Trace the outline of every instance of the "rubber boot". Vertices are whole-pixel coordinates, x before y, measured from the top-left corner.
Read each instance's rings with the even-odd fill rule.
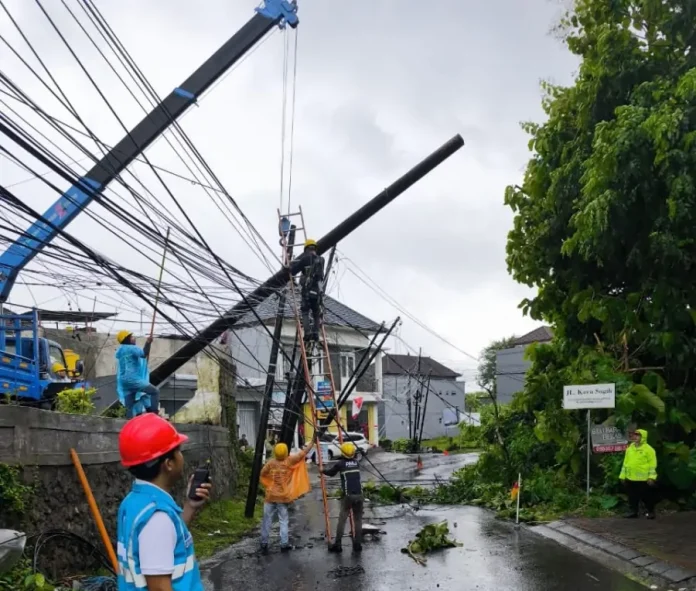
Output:
[[[334,543],[330,545],[329,544],[328,551],[331,553],[341,553],[342,551],[342,545],[339,543]]]
[[[268,546],[267,544],[262,544],[261,547],[261,554],[264,555],[268,555],[269,551]]]
[[[362,552],[362,544],[354,543],[353,546],[353,553],[358,554]]]

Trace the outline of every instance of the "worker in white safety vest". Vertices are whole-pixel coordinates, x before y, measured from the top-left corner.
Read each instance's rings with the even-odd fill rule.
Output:
[[[180,447],[189,438],[177,432],[173,425],[157,415],[148,412],[127,422],[119,436],[119,449],[122,463],[136,477],[133,487],[120,506],[117,525],[118,591],[204,591],[199,569],[195,556],[192,537],[188,527],[198,509],[209,499],[211,483],[205,482],[196,487],[195,495],[188,494],[183,509],[179,507],[171,495],[171,490],[183,476],[184,460]],[[186,490],[190,493],[193,482],[193,475]]]

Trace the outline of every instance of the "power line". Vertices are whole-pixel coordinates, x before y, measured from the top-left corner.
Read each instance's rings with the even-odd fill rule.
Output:
[[[358,271],[363,274],[365,278],[361,277],[356,271],[348,267],[346,269],[374,292],[423,329],[443,342],[473,360],[478,361],[477,357],[463,350],[432,329],[407,310],[383,289],[371,278],[355,263],[348,257],[341,253],[341,260],[349,263]]]

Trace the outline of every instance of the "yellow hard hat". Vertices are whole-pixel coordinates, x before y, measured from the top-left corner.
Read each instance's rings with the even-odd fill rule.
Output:
[[[132,334],[130,331],[126,330],[122,330],[117,333],[116,337],[118,344],[122,344],[124,340]]]
[[[66,370],[65,366],[60,363],[56,362],[52,364],[52,372],[55,373],[65,372]]]
[[[280,460],[285,460],[288,456],[288,446],[284,443],[278,443],[274,448],[274,455],[275,459]]]
[[[309,238],[305,240],[304,247],[306,248],[312,246],[316,246],[317,244],[316,240]]]
[[[342,443],[340,447],[342,455],[345,457],[350,458],[354,457],[356,450],[356,446],[352,443],[346,442]]]

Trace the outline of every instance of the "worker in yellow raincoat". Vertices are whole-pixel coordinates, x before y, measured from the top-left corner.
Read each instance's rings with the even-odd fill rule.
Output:
[[[647,519],[654,519],[656,500],[655,488],[657,476],[657,460],[654,448],[648,444],[648,432],[642,429],[638,429],[630,434],[631,443],[625,454],[623,465],[619,478],[626,488],[629,499],[630,512],[625,517],[630,518],[637,518],[639,514],[639,507],[641,500],[645,506]]]
[[[296,454],[290,455],[286,443],[278,443],[274,449],[274,457],[265,464],[260,475],[260,480],[266,490],[261,531],[261,552],[267,554],[271,526],[274,519],[277,515],[280,527],[281,551],[290,551],[289,536],[289,525],[288,506],[300,496],[309,492],[309,477],[304,459],[313,446],[315,441],[311,441],[306,447]]]

